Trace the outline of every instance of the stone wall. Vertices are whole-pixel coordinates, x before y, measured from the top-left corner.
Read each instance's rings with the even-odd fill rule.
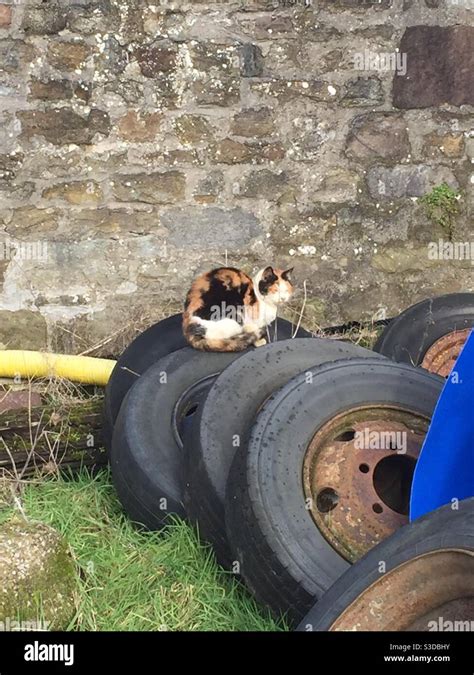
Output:
[[[468,0],[248,0],[176,2],[155,0],[0,0],[0,343],[11,348],[39,348],[81,352],[101,343],[98,353],[110,353],[115,337],[140,320],[150,321],[179,307],[191,278],[198,272],[226,262],[250,271],[269,262],[295,267],[298,284],[307,279],[307,319],[313,326],[389,316],[429,294],[474,289],[473,260],[432,260],[427,243],[447,238],[443,228],[429,220],[418,198],[443,181],[462,192],[455,236],[459,242],[474,240],[472,229],[474,64],[474,1]],[[384,61],[393,68],[383,70],[382,54],[400,61]]]

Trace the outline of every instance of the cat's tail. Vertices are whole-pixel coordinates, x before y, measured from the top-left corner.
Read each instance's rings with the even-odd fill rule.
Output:
[[[207,330],[205,326],[197,323],[191,322],[183,325],[184,336],[193,348],[203,351],[228,352],[237,352],[245,350],[254,343],[256,338],[255,334],[243,332],[236,335],[230,338],[219,338],[206,336]]]

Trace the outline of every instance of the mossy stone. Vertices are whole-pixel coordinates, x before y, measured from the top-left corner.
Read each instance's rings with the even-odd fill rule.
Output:
[[[67,543],[60,533],[43,523],[31,522],[15,517],[0,525],[0,621],[6,623],[13,621],[30,621],[40,620],[48,623],[48,629],[64,630],[74,614],[75,608],[76,574],[72,557]]]

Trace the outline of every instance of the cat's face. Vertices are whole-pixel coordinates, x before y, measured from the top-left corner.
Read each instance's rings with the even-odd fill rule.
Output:
[[[294,289],[291,279],[291,275],[293,268],[284,271],[268,266],[262,272],[258,285],[258,289],[261,295],[267,300],[275,304],[279,304],[288,301],[293,293]]]

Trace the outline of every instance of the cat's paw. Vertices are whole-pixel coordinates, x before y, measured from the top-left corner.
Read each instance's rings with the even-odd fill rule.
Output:
[[[263,346],[267,344],[267,340],[264,338],[259,338],[254,344],[255,347],[259,347]]]

